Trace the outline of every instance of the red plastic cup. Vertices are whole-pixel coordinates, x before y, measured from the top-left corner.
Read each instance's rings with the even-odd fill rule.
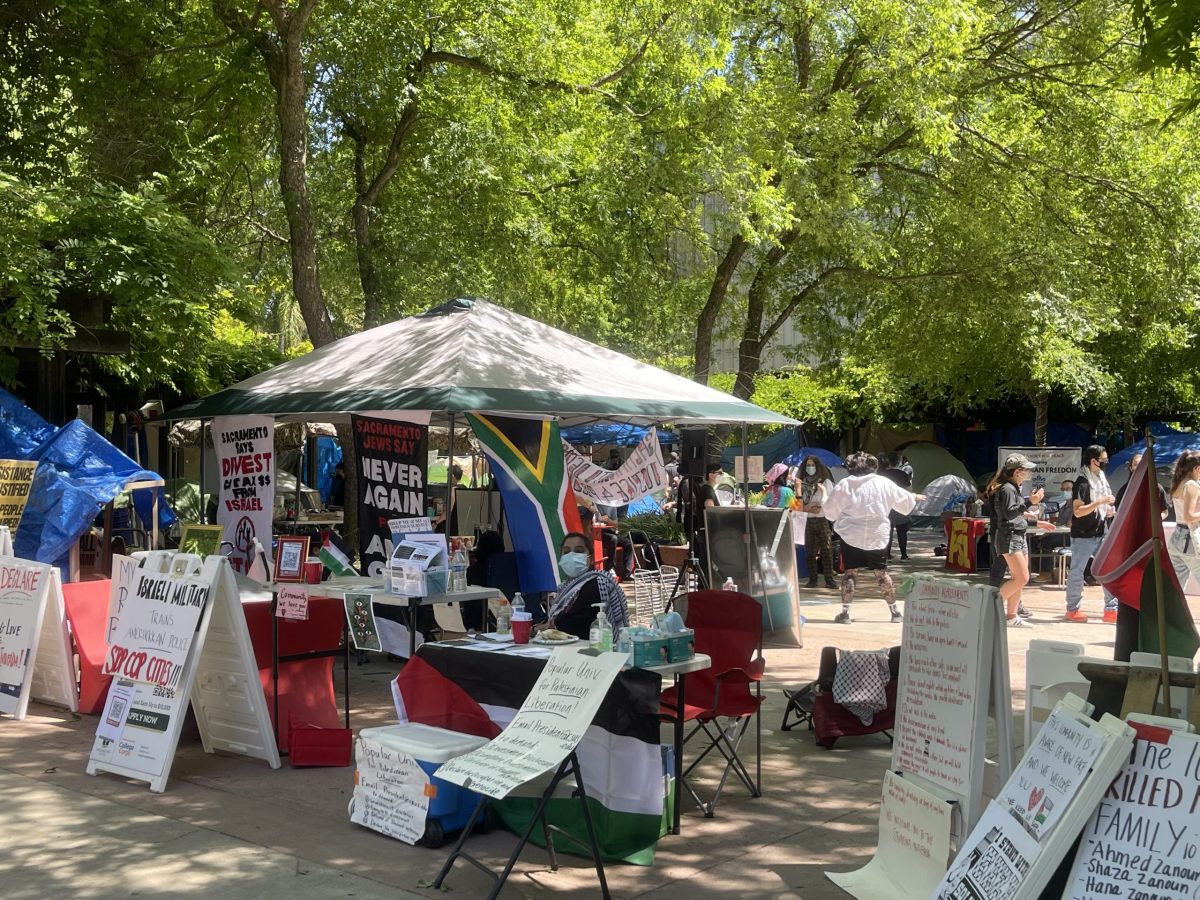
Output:
[[[528,644],[530,639],[532,627],[532,615],[527,613],[523,618],[517,618],[518,614],[514,614],[511,624],[513,639],[514,644]]]
[[[323,572],[323,562],[319,559],[311,558],[306,560],[305,565],[305,579],[308,584],[320,584]]]

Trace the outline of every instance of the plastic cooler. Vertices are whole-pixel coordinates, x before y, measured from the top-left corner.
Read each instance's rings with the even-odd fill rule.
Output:
[[[465,826],[479,798],[477,793],[435,777],[433,773],[441,764],[478,748],[488,743],[489,739],[416,723],[406,723],[397,725],[363,729],[359,732],[360,736],[383,744],[392,750],[411,756],[430,777],[432,794],[428,806],[425,836],[422,842],[426,847],[439,847],[446,834],[460,830]]]

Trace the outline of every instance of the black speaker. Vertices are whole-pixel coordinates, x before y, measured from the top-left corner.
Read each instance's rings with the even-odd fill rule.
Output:
[[[679,471],[680,475],[703,478],[705,474],[707,437],[707,428],[681,428],[680,432],[681,446],[681,458],[679,464]]]

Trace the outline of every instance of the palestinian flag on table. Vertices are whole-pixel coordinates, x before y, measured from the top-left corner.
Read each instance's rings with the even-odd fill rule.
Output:
[[[338,537],[332,531],[324,531],[322,535],[322,544],[318,552],[318,556],[333,576],[352,576],[358,574],[353,567],[348,553]]]
[[[663,760],[659,739],[659,708],[660,676],[632,668],[619,675],[577,750],[592,818],[604,858],[645,865],[652,865],[656,844],[668,825]],[[425,645],[391,683],[400,723],[410,721],[491,738],[512,719],[539,677],[545,660],[494,652]],[[575,781],[568,777],[548,804],[550,822],[583,843],[578,845],[560,837],[555,840],[555,850],[588,857],[587,832],[578,800],[570,796]],[[491,806],[508,829],[520,834],[534,812],[541,792],[526,785]],[[542,830],[535,828],[531,841],[543,843]]]
[[[1148,447],[1125,492],[1123,501],[1093,561],[1092,573],[1121,603],[1118,621],[1115,658],[1128,660],[1130,651],[1160,652],[1157,592],[1152,541],[1159,540],[1160,562],[1168,655],[1192,658],[1200,646],[1200,638],[1167,550],[1161,516],[1151,513],[1151,491],[1156,491],[1153,447]]]
[[[562,540],[569,531],[583,531],[576,499],[565,472],[564,456],[557,423],[549,419],[507,417],[468,413],[476,438],[483,447],[501,492],[505,515],[515,553],[521,592],[532,593],[554,590],[561,581],[557,561]]]

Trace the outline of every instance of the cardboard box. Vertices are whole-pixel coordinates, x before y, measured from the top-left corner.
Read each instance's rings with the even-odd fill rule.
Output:
[[[695,643],[694,630],[688,629],[683,632],[669,635],[668,640],[670,663],[681,662],[691,658],[695,655]]]

